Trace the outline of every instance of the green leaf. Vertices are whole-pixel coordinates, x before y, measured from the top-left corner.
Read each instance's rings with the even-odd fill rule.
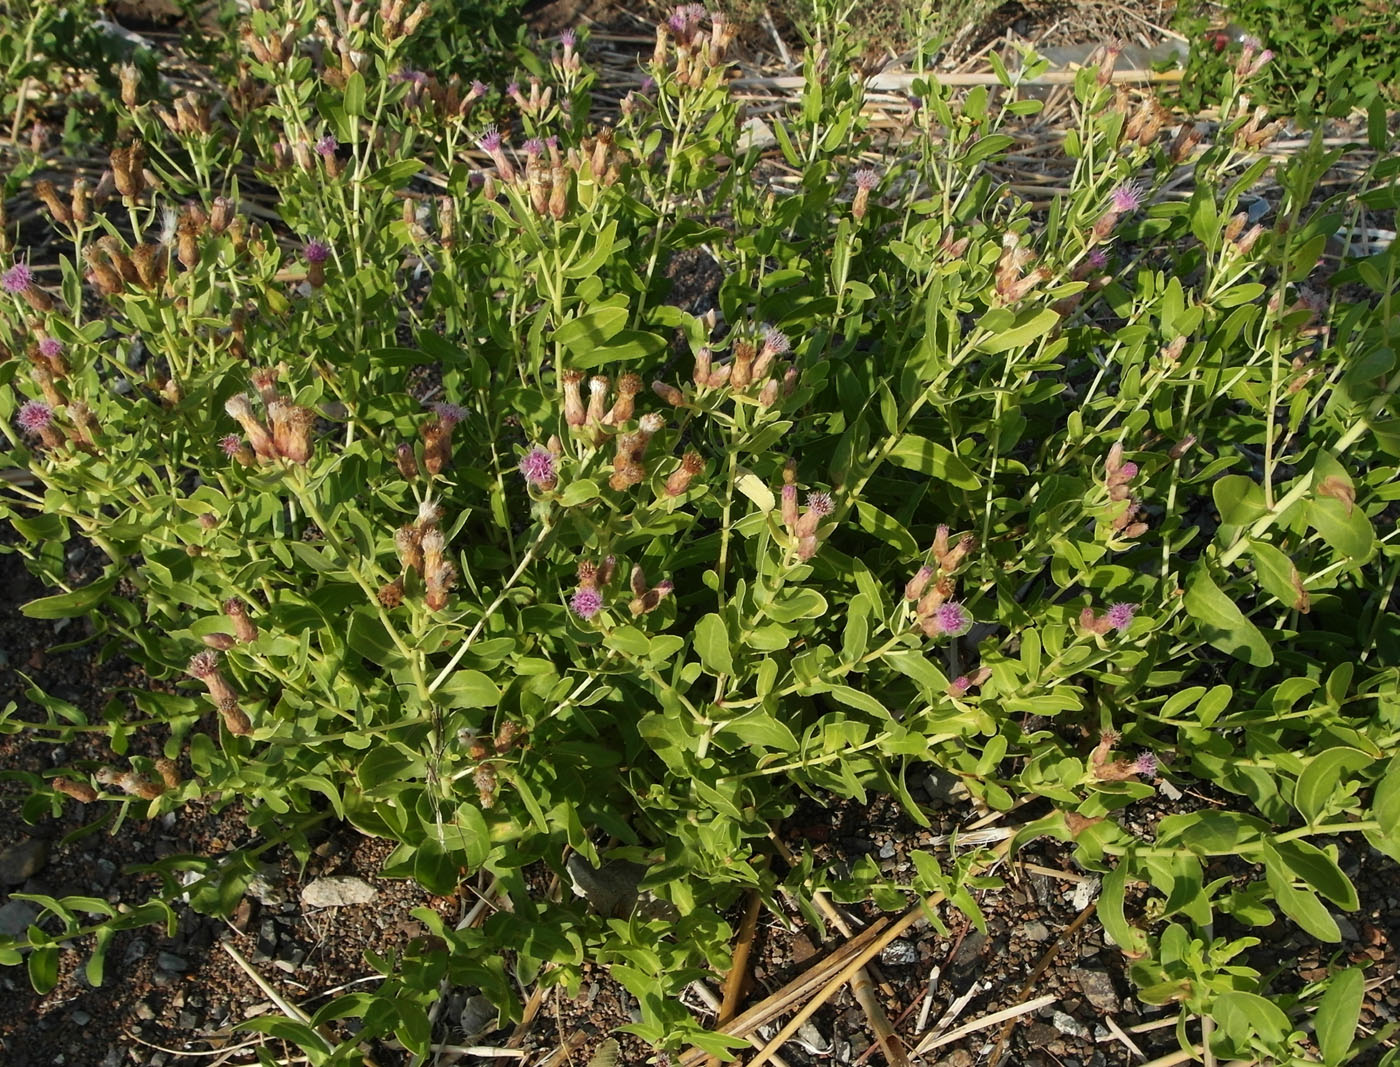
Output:
[[[860,660],[868,647],[869,631],[869,623],[872,607],[870,600],[863,594],[858,594],[849,602],[846,625],[843,633],[842,658],[845,663],[853,664]]]
[[[1254,666],[1262,667],[1274,664],[1274,654],[1265,636],[1216,585],[1204,563],[1196,565],[1187,581],[1183,601],[1187,612],[1196,621],[1198,632],[1211,645]]]
[[[30,951],[27,962],[28,975],[35,992],[42,996],[51,991],[58,982],[59,946],[50,944],[34,948]]]
[[[1255,565],[1255,575],[1263,589],[1282,603],[1297,609],[1300,603],[1299,593],[1292,580],[1298,573],[1291,559],[1277,547],[1266,542],[1250,541],[1250,553]]]
[[[719,614],[711,613],[700,619],[695,628],[693,639],[693,646],[706,670],[715,675],[732,675],[734,670],[730,636],[724,619]]]
[[[979,351],[995,354],[1016,348],[1024,348],[1047,333],[1059,322],[1060,316],[1054,311],[1047,309],[1036,310],[1030,309],[1016,318],[1012,325],[995,331],[976,346]],[[988,322],[985,317],[981,323]],[[993,310],[988,316],[995,314]]]
[[[502,694],[500,688],[483,672],[470,669],[458,669],[446,680],[439,690],[450,701],[450,706],[460,708],[493,708],[499,705]]]
[[[829,695],[850,707],[871,713],[882,719],[892,720],[893,717],[883,703],[875,697],[853,687],[842,685],[834,685],[829,688]]]
[[[414,159],[403,159],[387,165],[372,173],[366,180],[366,185],[373,188],[397,189],[402,187],[425,166],[422,161]]]
[[[1293,873],[1321,895],[1327,898],[1344,910],[1355,910],[1359,905],[1358,895],[1351,881],[1327,852],[1304,840],[1284,841],[1274,840],[1274,846],[1282,860]]]
[[[734,719],[723,722],[717,730],[717,734],[733,733],[748,744],[784,752],[792,752],[798,748],[798,741],[790,729],[760,707]]]
[[[346,115],[351,118],[357,118],[363,115],[366,96],[366,87],[364,77],[357,71],[353,71],[347,79],[344,91],[344,100],[343,104]]]
[[[903,434],[889,453],[888,459],[898,465],[934,477],[963,489],[975,490],[981,487],[981,481],[957,456],[944,446],[914,434]]]
[[[1314,824],[1341,783],[1343,776],[1368,766],[1374,761],[1370,755],[1355,748],[1340,746],[1324,750],[1314,757],[1299,776],[1294,793],[1294,805],[1309,825]]]
[[[1315,1035],[1325,1064],[1330,1066],[1340,1064],[1351,1050],[1364,998],[1364,975],[1361,967],[1351,967],[1332,976],[1326,992],[1318,1005],[1314,1018]]]
[[[910,557],[919,551],[918,544],[909,532],[891,516],[864,500],[857,500],[857,522],[859,527],[893,546],[902,554]]]
[[[618,334],[625,327],[629,314],[627,307],[605,306],[596,308],[563,324],[554,332],[553,340],[581,360],[580,367],[596,365],[586,360],[593,350]]]
[[[85,615],[98,605],[117,583],[118,575],[112,574],[90,584],[63,594],[35,599],[21,606],[21,613],[29,618],[42,619],[70,618]]]
[[[1124,911],[1124,897],[1129,864],[1125,857],[1104,877],[1099,901],[1098,914],[1105,930],[1117,945],[1130,956],[1140,956],[1147,953],[1148,943],[1145,932],[1128,923]]]

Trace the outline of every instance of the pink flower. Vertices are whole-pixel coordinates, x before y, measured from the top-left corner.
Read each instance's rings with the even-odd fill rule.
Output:
[[[544,153],[544,143],[538,138],[530,138],[523,143],[522,149],[530,159],[537,159]]]
[[[552,484],[556,478],[555,458],[550,451],[535,445],[521,460],[519,466],[522,475],[531,486],[546,486]]]
[[[306,242],[303,250],[306,261],[310,264],[323,264],[328,260],[331,250],[329,245],[319,239],[313,239]]]
[[[567,49],[572,49],[576,46],[577,40],[576,32],[572,29],[566,29],[561,33],[560,38],[561,45]]]
[[[822,491],[808,493],[807,500],[807,506],[810,512],[822,517],[830,515],[834,510],[835,506],[834,501],[830,494]]]
[[[879,184],[880,178],[879,172],[871,168],[863,168],[857,170],[854,174],[854,180],[858,189],[872,190]]]
[[[62,354],[64,350],[63,344],[57,340],[52,338],[45,338],[38,343],[38,350],[40,355],[47,359],[52,359],[56,358]]]
[[[935,612],[933,617],[939,632],[953,637],[960,636],[965,633],[971,628],[972,622],[971,616],[959,602],[949,601],[940,606]]]
[[[1157,756],[1149,751],[1144,751],[1138,755],[1133,764],[1133,772],[1145,778],[1154,779],[1160,777],[1160,762]]]
[[[20,294],[25,292],[33,286],[34,282],[33,272],[27,264],[21,263],[16,263],[0,275],[0,287],[12,294]]]
[[[16,420],[21,429],[29,433],[39,433],[45,429],[51,424],[53,417],[53,410],[47,405],[39,401],[31,400],[23,404],[19,410]]]
[[[240,451],[244,444],[242,437],[236,434],[229,434],[220,439],[219,446],[226,455],[231,457],[236,455]]]
[[[1088,254],[1087,261],[1090,266],[1096,269],[1101,269],[1107,265],[1108,261],[1108,255],[1103,249],[1095,248]]]
[[[961,675],[950,684],[948,691],[950,696],[961,696],[965,695],[971,685],[971,678],[966,675]]]
[[[1120,185],[1114,189],[1111,195],[1113,210],[1120,214],[1130,213],[1138,209],[1142,204],[1145,191],[1142,185],[1137,182],[1128,182]]]
[[[770,326],[764,331],[763,348],[766,352],[776,355],[782,355],[790,350],[790,340],[782,331]]]
[[[1121,602],[1111,606],[1107,613],[1107,619],[1110,625],[1120,632],[1125,631],[1131,623],[1139,606],[1133,603]]]
[[[502,141],[500,133],[496,126],[492,125],[487,127],[478,141],[478,145],[482,151],[492,154],[500,150]]]
[[[600,611],[603,605],[602,596],[595,588],[582,588],[577,591],[570,600],[570,608],[581,619],[590,620]]]
[[[431,405],[431,409],[438,417],[441,423],[449,428],[466,419],[468,414],[467,409],[458,405],[444,402],[436,402]]]
[[[334,136],[327,134],[318,140],[315,146],[316,152],[324,158],[328,158],[334,156],[338,148],[338,143]]]
[[[487,91],[487,87],[480,80],[474,80],[471,85],[468,96],[473,99],[478,99],[486,95]]]
[[[1130,480],[1136,476],[1139,470],[1138,465],[1134,462],[1128,461],[1123,463],[1119,470],[1119,479],[1124,482]]]

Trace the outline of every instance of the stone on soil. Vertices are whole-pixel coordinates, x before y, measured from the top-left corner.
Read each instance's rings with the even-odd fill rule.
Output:
[[[316,879],[304,886],[301,892],[302,903],[309,907],[321,908],[357,905],[371,902],[377,896],[377,890],[364,880],[353,876],[329,876]]]

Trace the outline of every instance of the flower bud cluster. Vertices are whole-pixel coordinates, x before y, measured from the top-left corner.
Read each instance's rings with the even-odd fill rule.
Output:
[[[796,367],[778,359],[790,351],[791,343],[786,334],[774,327],[765,327],[757,340],[739,339],[733,343],[731,360],[715,363],[713,351],[706,345],[695,352],[692,380],[698,394],[710,390],[728,390],[730,396],[752,395],[759,407],[766,410],[794,394],[800,379]],[[665,401],[675,407],[693,406],[693,402],[684,390],[663,382],[653,382],[653,391]]]
[[[952,542],[949,526],[939,525],[931,550],[932,562],[924,565],[906,583],[904,594],[906,600],[914,603],[916,621],[928,637],[960,636],[972,627],[972,619],[965,607],[952,599],[956,591],[955,574],[977,547],[977,539],[971,534],[964,534],[956,542]]]
[[[633,597],[628,606],[633,618],[654,611],[674,589],[674,583],[668,579],[662,580],[654,586],[650,585],[640,564],[633,566],[630,577],[630,585]]]
[[[1099,741],[1089,758],[1089,769],[1095,778],[1102,781],[1121,781],[1139,778],[1155,779],[1160,777],[1161,759],[1150,751],[1141,752],[1135,759],[1109,759],[1110,754],[1119,737],[1113,730],[1107,730],[1102,733]]]
[[[796,480],[796,463],[790,459],[785,465],[783,473],[784,483],[780,492],[779,505],[779,514],[785,528],[796,543],[796,553],[799,559],[805,561],[812,558],[829,530],[822,530],[822,522],[836,511],[835,499],[826,491],[811,491],[806,496],[805,509],[799,508]]]
[[[711,73],[724,65],[726,55],[734,37],[734,27],[722,13],[707,11],[703,5],[693,3],[676,7],[668,20],[657,24],[652,66],[657,76],[673,63],[675,84],[698,89]]]
[[[294,404],[279,394],[275,384],[283,367],[258,369],[252,376],[266,414],[266,423],[256,415],[247,394],[237,394],[224,403],[226,412],[240,424],[255,457],[263,463],[273,463],[280,459],[303,465],[311,458],[311,432],[316,416],[311,409]],[[242,459],[236,440],[231,449],[227,438],[220,444],[229,455]]]
[[[402,604],[405,588],[405,575],[411,570],[424,581],[426,606],[433,611],[443,610],[447,606],[449,590],[456,584],[457,568],[446,556],[446,537],[440,527],[441,509],[430,497],[420,504],[416,520],[399,528],[394,535],[395,548],[403,573],[378,591],[378,598],[383,606],[392,609]]]
[[[1148,528],[1146,523],[1141,521],[1145,514],[1140,502],[1131,492],[1130,484],[1138,473],[1138,464],[1123,460],[1123,448],[1120,442],[1115,442],[1105,460],[1105,485],[1109,499],[1115,503],[1126,502],[1126,506],[1112,519],[1111,528],[1122,537],[1130,539],[1141,536]]]
[[[1027,273],[1026,269],[1035,257],[1029,249],[1022,246],[1020,235],[1008,231],[1003,237],[1003,248],[994,277],[995,293],[1001,303],[1010,304],[1020,300],[1051,277],[1051,272],[1043,267]]]
[[[251,720],[239,705],[239,696],[223,676],[219,668],[219,652],[213,649],[208,649],[193,656],[189,661],[188,673],[204,683],[210,698],[217,708],[229,733],[235,735],[246,735],[252,732]]]
[[[495,126],[489,126],[478,142],[478,147],[491,158],[495,169],[488,177],[484,195],[493,200],[501,182],[524,196],[537,216],[560,220],[568,214],[570,189],[578,183],[591,182],[607,187],[617,183],[628,160],[628,154],[616,146],[612,128],[604,127],[594,136],[584,138],[578,146],[562,153],[556,137],[531,138],[521,147],[525,158],[523,169],[508,155],[502,135]],[[532,82],[532,93],[529,100],[520,95],[518,86],[512,86],[522,111],[533,113],[548,108],[549,88],[540,91],[537,79]]]
[[[1086,607],[1082,610],[1078,621],[1082,630],[1095,635],[1102,636],[1112,631],[1123,633],[1129,628],[1138,608],[1134,603],[1120,602],[1115,604],[1102,614],[1096,613],[1092,607]]]

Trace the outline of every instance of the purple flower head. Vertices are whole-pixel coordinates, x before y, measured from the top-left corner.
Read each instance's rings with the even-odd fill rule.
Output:
[[[853,176],[857,188],[867,190],[872,190],[879,184],[880,178],[879,172],[872,168],[861,168],[856,171]]]
[[[518,81],[511,81],[507,86],[505,91],[507,96],[514,97],[520,94],[520,86]]]
[[[939,631],[950,636],[960,636],[965,633],[971,628],[972,622],[971,616],[959,602],[949,601],[940,606],[936,611],[934,616]]]
[[[685,6],[684,10],[689,20],[693,22],[698,22],[708,17],[709,13],[707,9],[703,4],[697,3],[692,3]]]
[[[642,79],[639,89],[644,94],[652,92],[656,87],[656,83],[653,77],[648,75]]]
[[[1141,206],[1145,193],[1144,187],[1138,182],[1122,183],[1114,189],[1111,196],[1113,210],[1120,214],[1126,214],[1135,211]]]
[[[315,147],[316,152],[324,158],[329,158],[335,155],[338,148],[338,143],[335,137],[330,134],[326,134],[317,141]]]
[[[23,404],[19,410],[16,420],[21,429],[29,433],[38,433],[45,429],[51,424],[53,417],[52,409],[47,405],[38,401],[31,400]]]
[[[1119,469],[1119,476],[1121,480],[1126,481],[1130,480],[1138,475],[1139,467],[1135,462],[1128,461],[1123,463]]]
[[[590,620],[601,610],[603,603],[601,594],[595,588],[582,588],[577,591],[570,600],[570,608],[581,619]]]
[[[331,250],[329,244],[317,239],[311,239],[304,245],[304,254],[306,261],[310,264],[323,264],[328,260]]]
[[[40,355],[47,359],[51,359],[56,358],[62,354],[64,350],[64,345],[58,340],[51,338],[45,338],[38,343],[38,350]]]
[[[1120,602],[1111,606],[1107,613],[1107,618],[1110,625],[1120,632],[1125,631],[1131,623],[1137,610],[1138,605],[1126,602]]]
[[[240,451],[244,444],[242,437],[236,434],[229,434],[220,439],[219,444],[220,448],[227,456],[231,457],[236,455]]]
[[[495,125],[490,125],[484,131],[478,142],[479,148],[489,154],[499,151],[502,143],[501,135]]]
[[[1261,41],[1257,36],[1250,34],[1246,34],[1241,39],[1241,44],[1243,49],[1251,52],[1258,51],[1261,46]]]
[[[1256,71],[1264,65],[1271,61],[1274,57],[1274,53],[1269,49],[1264,49],[1259,55],[1254,65]]]
[[[922,108],[923,104],[922,98],[914,95],[909,95],[907,98],[908,103],[913,110],[918,110]]]
[[[34,283],[33,272],[27,264],[21,263],[16,263],[0,275],[0,287],[11,294],[20,294],[30,289]]]
[[[542,141],[538,138],[530,138],[523,143],[522,148],[526,155],[532,160],[537,159],[543,154],[545,147]]]
[[[1100,248],[1095,248],[1089,254],[1087,258],[1089,265],[1095,269],[1103,269],[1107,264],[1109,259],[1107,252]]]
[[[964,696],[971,686],[971,680],[969,676],[965,675],[961,675],[952,682],[949,687],[949,694],[955,696]]]
[[[431,409],[444,425],[453,426],[467,417],[468,410],[460,406],[444,402],[436,402],[431,405]]]
[[[781,331],[772,326],[765,328],[763,343],[763,348],[777,355],[785,354],[790,348],[789,338]]]
[[[1151,779],[1159,778],[1159,761],[1156,755],[1149,751],[1144,751],[1138,755],[1133,764],[1133,772],[1141,776]]]
[[[576,32],[572,29],[566,29],[560,35],[560,41],[562,46],[567,49],[572,49],[576,46],[577,40]]]
[[[536,445],[522,457],[519,466],[520,472],[528,484],[536,486],[547,485],[556,479],[555,457],[546,449]]]
[[[558,149],[558,139],[557,135],[549,135],[544,140],[544,145],[552,152]]]
[[[669,18],[668,23],[672,31],[679,35],[685,32],[687,27],[687,21],[685,9],[678,7]]]
[[[835,508],[835,503],[830,494],[822,491],[816,491],[808,494],[807,499],[807,506],[809,511],[821,517],[825,517],[831,514]]]
[[[486,95],[487,91],[487,87],[480,80],[473,80],[468,94],[471,99],[478,99]]]

